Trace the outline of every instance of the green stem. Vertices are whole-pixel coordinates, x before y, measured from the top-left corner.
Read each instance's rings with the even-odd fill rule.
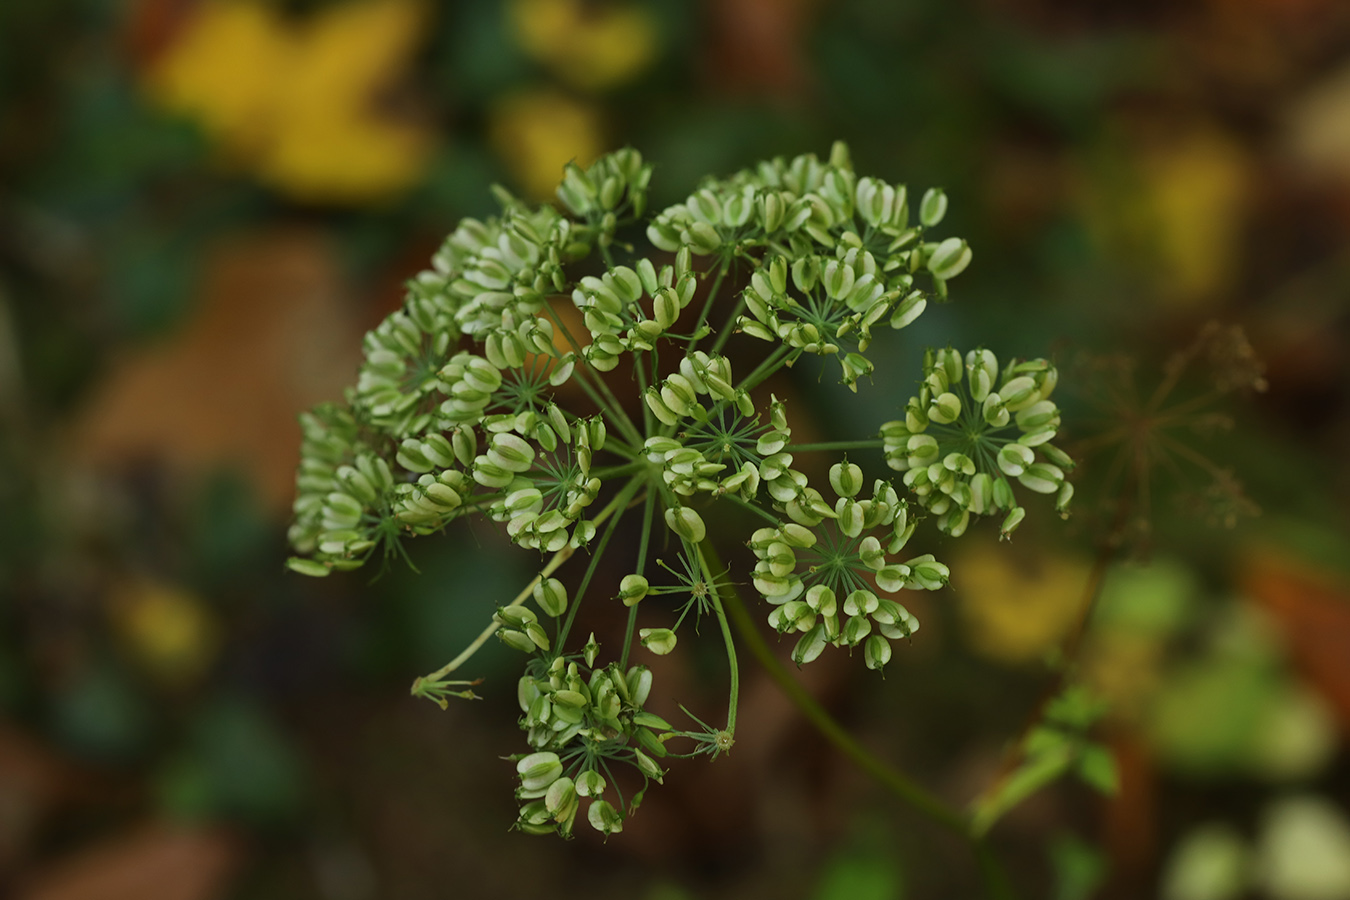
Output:
[[[734,737],[739,695],[739,674],[736,650],[722,596],[723,588],[729,590],[734,597],[735,591],[733,585],[718,583],[710,565],[710,557],[716,559],[715,550],[710,540],[706,536],[698,547],[699,561],[705,583],[712,589],[709,593],[723,636],[728,658],[730,687],[726,728],[728,738]],[[719,560],[718,568],[722,567]]]
[[[826,442],[799,444],[790,444],[786,449],[792,452],[845,451],[859,449],[882,449],[884,444],[881,438],[865,440]]]
[[[784,358],[793,352],[792,348],[780,345],[764,360],[738,385],[738,389],[748,392],[776,371],[783,364]]]
[[[421,686],[425,682],[437,681],[457,669],[473,656],[492,635],[501,627],[494,619],[467,648],[443,667],[428,675],[416,678],[411,693],[417,695]],[[568,546],[557,551],[549,561],[515,598],[509,603],[508,607],[519,606],[532,596],[534,587],[548,577],[570,558],[575,549]],[[593,520],[597,525],[608,518],[625,503],[622,493],[612,500]]]
[[[550,319],[559,329],[575,354],[578,365],[574,372],[577,381],[593,402],[603,411],[609,412],[620,429],[624,431],[634,447],[641,447],[643,440],[622,405],[613,394],[602,375],[596,371],[582,353],[582,347],[550,304],[545,303],[543,308]],[[587,381],[594,380],[605,400],[597,396],[593,387]]]
[[[730,258],[724,258],[712,285],[699,316],[693,327],[692,332],[696,334],[706,322],[724,279],[730,267]],[[692,339],[687,349],[686,355],[692,355],[698,344],[698,339]],[[720,344],[714,344],[714,354],[720,348]]]
[[[603,532],[575,594],[575,599],[558,634],[556,650],[560,653],[572,626],[583,597],[607,545],[622,518],[622,514],[627,508],[637,491],[645,481],[639,477],[633,477],[619,492],[606,509],[615,508],[618,512]]]
[[[790,674],[777,659],[759,631],[734,586],[729,585],[723,597],[726,608],[744,643],[760,665],[784,693],[820,733],[860,767],[917,811],[934,822],[963,836],[969,836],[968,823],[963,816],[926,791],[905,775],[875,757],[852,737]],[[711,545],[706,542],[711,564],[720,567],[721,563]]]
[[[712,350],[714,354],[719,353],[729,338],[734,332],[735,322],[745,308],[744,294],[737,298],[737,303],[730,312],[722,329],[718,334]]]
[[[646,495],[643,517],[643,522],[638,554],[636,572],[640,574],[644,572],[649,545],[655,509],[656,493],[649,489]],[[629,610],[619,663],[620,671],[626,671],[629,654],[636,626],[639,604],[634,604]]]

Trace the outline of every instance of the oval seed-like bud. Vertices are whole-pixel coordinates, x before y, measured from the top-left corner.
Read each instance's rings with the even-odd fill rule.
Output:
[[[578,774],[575,780],[576,793],[583,797],[597,797],[603,794],[607,786],[606,781],[597,770],[589,769]]]
[[[853,616],[846,621],[841,635],[844,642],[850,646],[855,646],[861,642],[870,634],[872,627],[870,620],[861,616]]]
[[[1006,474],[1013,477],[1020,477],[1034,461],[1034,453],[1031,449],[1019,444],[1006,444],[999,452],[997,456],[997,462],[1000,469]]]
[[[1063,472],[1056,466],[1046,463],[1034,463],[1018,476],[1018,480],[1027,488],[1038,493],[1055,493],[1064,482]]]
[[[644,290],[649,294],[653,294],[661,285],[654,265],[650,259],[644,258],[636,262],[635,269]]]
[[[935,560],[931,554],[924,555],[907,561],[906,565],[910,568],[911,576],[908,586],[926,590],[936,590],[946,585],[949,580],[950,572],[947,566]]]
[[[898,330],[907,326],[917,319],[926,309],[927,300],[922,291],[913,291],[898,304],[890,319],[891,328]]]
[[[649,582],[642,574],[628,574],[621,580],[619,597],[623,602],[625,606],[632,607],[642,600],[647,594],[649,590]]]
[[[930,255],[927,265],[934,277],[946,280],[954,277],[962,272],[970,263],[973,253],[965,240],[954,237],[940,242]]]
[[[528,625],[537,622],[537,616],[530,610],[522,606],[516,605],[499,608],[493,618],[500,624],[517,629],[523,629]]]
[[[633,706],[640,708],[644,706],[651,690],[653,679],[651,671],[645,666],[638,665],[630,668],[626,676],[626,687],[629,698]]]
[[[832,487],[839,497],[855,497],[864,485],[863,470],[857,465],[846,461],[832,466],[829,472],[829,479]]]
[[[1061,486],[1057,496],[1055,508],[1063,518],[1067,518],[1069,514],[1068,507],[1074,494],[1074,487],[1072,483],[1066,481]]]
[[[568,605],[568,597],[564,586],[557,578],[548,578],[536,585],[533,592],[535,601],[544,612],[553,617],[561,616],[566,610]]]
[[[674,650],[676,641],[675,632],[669,629],[638,629],[637,636],[646,648],[658,656],[664,656]]]
[[[665,512],[665,520],[669,528],[684,539],[693,543],[700,543],[706,535],[706,526],[697,512],[687,507],[682,507],[667,508]]]
[[[289,557],[286,563],[287,568],[300,574],[312,577],[325,577],[332,571],[323,564],[311,559],[296,557]]]
[[[512,433],[499,433],[493,435],[487,456],[490,461],[511,472],[526,472],[534,462],[535,451],[524,439]]]
[[[802,636],[796,644],[792,653],[792,658],[799,667],[812,661],[819,657],[826,645],[825,627],[823,623],[818,623]]]
[[[937,188],[930,188],[922,197],[920,205],[920,221],[926,227],[932,227],[938,224],[944,217],[947,209],[948,201],[944,191]]]
[[[931,420],[940,424],[949,424],[959,418],[961,414],[961,401],[953,392],[944,392],[937,396],[928,408],[928,415]]]
[[[522,780],[522,789],[531,792],[545,789],[563,774],[563,766],[557,754],[552,752],[537,752],[526,756],[517,762],[517,771]]]
[[[866,666],[870,669],[880,671],[890,660],[892,653],[892,649],[888,641],[882,635],[872,635],[867,639],[864,649],[864,658]]]
[[[607,836],[613,834],[623,832],[623,817],[608,801],[597,800],[591,802],[587,815],[588,821],[594,829]]]
[[[1011,534],[1021,523],[1025,517],[1027,511],[1022,507],[1018,506],[1013,508],[1004,519],[1001,528],[1000,538],[1004,540],[1008,539]]]
[[[497,632],[498,639],[513,649],[527,653],[535,653],[536,647],[534,643],[525,633],[511,629],[502,629]]]

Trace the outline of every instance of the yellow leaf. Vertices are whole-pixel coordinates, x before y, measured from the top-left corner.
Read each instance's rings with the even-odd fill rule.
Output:
[[[490,109],[489,136],[492,144],[514,175],[523,192],[534,199],[550,199],[562,178],[563,166],[570,160],[584,166],[594,160],[603,150],[599,113],[594,107],[557,92],[549,90],[535,90],[503,97]]]
[[[180,587],[156,582],[138,581],[125,584],[113,593],[111,611],[114,627],[133,658],[153,675],[167,683],[191,682],[204,672],[216,656],[220,641],[219,626],[215,617],[200,598]]]
[[[656,48],[656,29],[647,10],[633,5],[597,5],[579,0],[513,0],[510,9],[510,19],[519,44],[526,53],[550,68],[567,83],[587,90],[601,90],[625,83],[640,74],[654,59]]]
[[[147,91],[160,105],[196,118],[233,164],[250,169],[280,190],[310,202],[371,203],[407,189],[422,176],[432,139],[425,126],[381,115],[376,102],[380,93],[398,81],[424,30],[426,7],[422,0],[353,0],[328,6],[303,21],[291,22],[270,6],[244,0],[207,0],[182,34],[148,73]]]
[[[1030,555],[1024,548],[975,543],[952,563],[952,586],[960,602],[968,639],[975,652],[999,662],[1014,664],[1039,660],[1056,647],[1077,620],[1089,567],[1077,559],[1052,555]]]

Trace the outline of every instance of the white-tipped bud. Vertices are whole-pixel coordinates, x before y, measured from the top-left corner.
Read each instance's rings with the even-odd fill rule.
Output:
[[[533,596],[540,609],[549,615],[555,617],[560,616],[567,610],[568,600],[566,589],[557,578],[548,578],[537,584],[533,591]]]
[[[702,541],[706,535],[706,526],[697,512],[690,508],[681,506],[667,509],[665,513],[665,520],[669,528],[681,537],[690,542],[696,544]]]

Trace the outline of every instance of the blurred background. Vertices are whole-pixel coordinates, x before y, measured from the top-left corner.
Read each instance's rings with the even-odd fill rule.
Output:
[[[7,0],[0,20],[0,895],[33,900],[518,897],[756,897],[870,900],[975,896],[968,852],[890,799],[825,745],[757,672],[748,677],[736,750],[718,761],[677,763],[622,836],[564,842],[512,834],[517,660],[493,642],[473,663],[488,701],[440,709],[407,696],[410,681],[453,656],[516,584],[521,557],[484,525],[411,545],[422,574],[361,572],[314,582],[282,570],[301,408],[340,396],[359,363],[360,335],[400,303],[402,287],[462,216],[491,214],[490,182],[547,200],[564,164],[630,143],[656,164],[651,208],[682,199],[703,175],[849,141],[858,171],[949,193],[946,231],[969,238],[976,263],[901,341],[853,406],[813,371],[788,384],[800,432],[851,437],[897,412],[919,377],[916,348],[931,341],[1059,360],[1066,430],[1087,449],[1211,319],[1242,325],[1266,368],[1267,392],[1227,398],[1232,430],[1182,429],[1153,445],[1161,460],[1084,644],[1085,678],[1112,706],[1098,733],[1115,757],[1122,789],[1110,799],[1066,781],[1013,812],[994,830],[995,844],[1027,897],[1322,900],[1350,897],[1350,567],[1346,332],[1350,315],[1350,6],[1342,0],[706,0],[465,0],[442,4],[412,0]],[[951,589],[914,605],[925,627],[880,680],[841,654],[800,677],[865,743],[959,805],[989,781],[1051,677],[1045,661],[1077,618],[1099,528],[1123,479],[1109,451],[1086,456],[1074,519],[1065,527],[1041,510],[1004,546],[988,527],[952,546],[926,538],[955,574]],[[661,660],[656,693],[720,715],[723,671],[714,648]],[[1204,393],[1185,380],[1177,400]]]

